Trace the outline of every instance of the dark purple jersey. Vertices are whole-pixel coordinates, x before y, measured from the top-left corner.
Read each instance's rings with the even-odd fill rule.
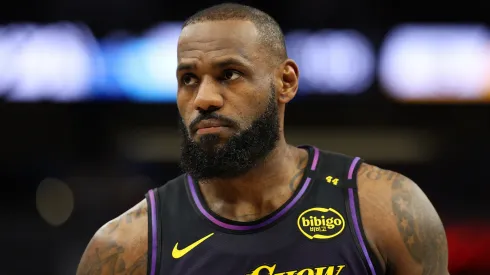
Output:
[[[149,226],[148,275],[326,275],[382,275],[380,265],[367,243],[361,223],[357,190],[356,176],[362,160],[335,153],[321,151],[314,147],[304,146],[309,152],[309,161],[302,180],[292,197],[280,208],[268,216],[253,222],[238,222],[225,219],[212,212],[207,206],[197,183],[187,174],[181,175],[159,188],[151,191],[146,196],[149,206]]]

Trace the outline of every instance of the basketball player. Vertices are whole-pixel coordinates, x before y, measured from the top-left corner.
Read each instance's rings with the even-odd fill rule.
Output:
[[[222,4],[199,12],[185,22],[178,43],[178,91],[177,101],[183,138],[181,162],[184,174],[149,192],[144,200],[125,213],[103,226],[89,243],[79,265],[77,274],[200,275],[376,275],[384,274],[405,275],[447,275],[447,244],[444,229],[436,211],[419,187],[405,176],[364,163],[361,159],[324,151],[312,146],[295,147],[286,143],[284,135],[285,105],[297,95],[299,70],[295,62],[287,57],[283,34],[275,21],[265,13],[253,8],[236,4]]]

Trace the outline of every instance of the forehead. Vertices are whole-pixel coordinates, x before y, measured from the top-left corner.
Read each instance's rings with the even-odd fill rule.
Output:
[[[248,59],[252,59],[257,48],[258,36],[257,30],[253,23],[248,21],[234,20],[226,21],[209,21],[192,24],[183,29],[179,38],[178,47],[178,59],[189,57],[198,57],[198,55],[209,55],[213,56],[228,55],[239,55]]]

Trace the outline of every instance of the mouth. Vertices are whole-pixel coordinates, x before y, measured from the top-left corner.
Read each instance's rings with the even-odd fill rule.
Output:
[[[228,129],[229,127],[228,125],[218,120],[212,119],[205,119],[207,120],[203,120],[197,124],[195,128],[195,132],[198,134],[208,134],[217,133],[224,130]]]

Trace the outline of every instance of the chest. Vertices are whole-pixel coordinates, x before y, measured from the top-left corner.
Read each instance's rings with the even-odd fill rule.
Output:
[[[194,247],[190,251],[186,250],[189,246],[184,245],[175,247],[163,265],[164,274],[206,274],[269,275],[354,275],[367,274],[356,252],[355,247],[351,247],[349,243],[343,242],[341,237],[333,243],[300,241],[287,239],[256,240],[245,244],[239,241],[231,241],[226,237],[218,235],[213,235],[205,241]]]
[[[187,226],[193,230],[185,230],[175,231],[165,238],[162,263],[163,270],[165,275],[215,274],[258,275],[266,274],[271,275],[335,275],[366,274],[352,238],[349,224],[343,213],[332,208],[311,207],[298,209],[277,223],[265,229],[254,232],[241,233],[224,231],[214,228],[201,219],[189,220]]]

